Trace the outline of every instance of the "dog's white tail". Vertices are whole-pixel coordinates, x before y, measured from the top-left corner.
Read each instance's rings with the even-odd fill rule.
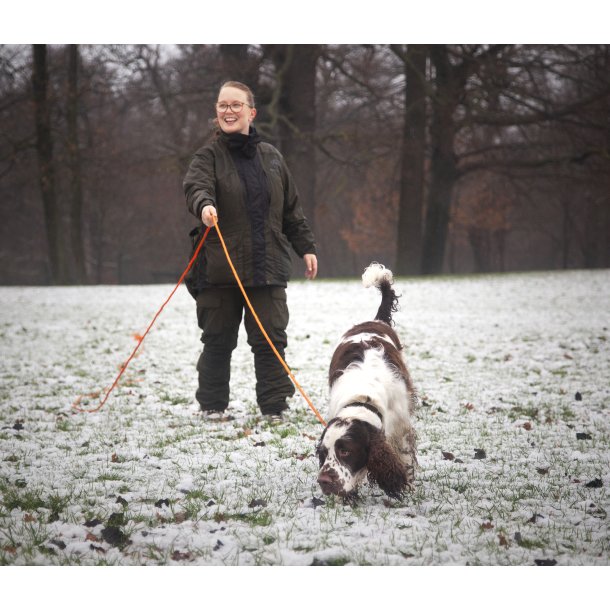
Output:
[[[362,281],[365,288],[372,286],[374,286],[379,288],[382,282],[386,282],[392,285],[393,279],[393,274],[391,270],[386,268],[385,266],[379,263],[372,262],[365,270],[362,276]]]
[[[392,271],[381,264],[374,262],[366,268],[362,276],[362,280],[364,287],[376,286],[380,291],[382,296],[381,304],[374,319],[383,321],[390,325],[393,325],[392,313],[397,311],[398,307],[398,299],[392,287],[393,281],[393,275]]]

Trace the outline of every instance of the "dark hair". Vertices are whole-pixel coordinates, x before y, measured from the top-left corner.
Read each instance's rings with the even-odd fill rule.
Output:
[[[243,91],[246,93],[248,102],[247,103],[252,107],[256,106],[255,105],[254,95],[251,89],[246,85],[238,81],[225,81],[221,86],[219,90],[219,94],[222,89],[226,87],[230,87],[238,89]]]

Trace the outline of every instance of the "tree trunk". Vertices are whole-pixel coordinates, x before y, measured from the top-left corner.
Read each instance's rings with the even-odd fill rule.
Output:
[[[221,44],[219,48],[223,71],[225,75],[224,81],[232,80],[242,82],[253,89],[255,87],[257,74],[252,68],[252,62],[248,55],[248,44]]]
[[[315,232],[315,212],[316,167],[314,137],[316,122],[316,101],[315,96],[316,66],[320,51],[319,45],[278,45],[272,49],[274,60],[278,69],[278,79],[279,95],[275,118],[278,125],[279,146],[297,185],[300,202],[311,227]]]
[[[491,239],[490,231],[485,228],[481,228],[471,225],[468,229],[468,238],[473,251],[474,269],[474,273],[485,273],[491,270]]]
[[[67,142],[68,158],[70,170],[70,184],[71,194],[69,216],[70,221],[69,225],[73,264],[73,281],[82,285],[86,280],[86,274],[83,238],[83,203],[80,155],[78,131],[78,111],[79,107],[78,88],[78,72],[79,56],[78,45],[68,45],[68,85],[67,108],[67,123],[68,133]]]
[[[436,88],[432,103],[430,187],[429,186],[423,247],[422,273],[427,274],[437,274],[442,272],[450,215],[450,211],[453,189],[458,176],[456,156],[454,150],[455,125],[453,115],[458,102],[458,91],[449,58],[446,45],[432,45],[430,55],[436,70],[435,82]]]
[[[403,132],[397,243],[396,273],[412,275],[421,273],[423,197],[425,162],[425,141],[426,119],[425,113],[427,49],[425,45],[409,45],[406,55],[403,56],[406,85],[405,94],[405,118]]]
[[[47,45],[35,44],[33,48],[33,70],[32,77],[33,95],[36,129],[36,148],[37,152],[39,181],[43,205],[50,269],[50,281],[54,284],[60,284],[67,283],[68,276],[61,229],[61,215],[55,193],[55,178],[53,166],[53,147],[48,96]]]

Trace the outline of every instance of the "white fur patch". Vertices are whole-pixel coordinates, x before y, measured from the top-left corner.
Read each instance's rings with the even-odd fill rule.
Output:
[[[349,421],[358,420],[368,423],[374,427],[381,429],[382,427],[382,421],[377,414],[363,406],[348,406],[344,407],[340,410],[339,417],[343,420]],[[365,402],[366,396],[358,402]]]
[[[363,362],[349,364],[343,373],[333,384],[330,390],[330,401],[328,416],[331,419],[338,416],[341,409],[352,402],[368,402],[380,406],[385,419],[385,413],[399,413],[407,409],[407,390],[404,380],[389,368],[383,357],[383,349],[366,349]]]
[[[366,343],[374,339],[378,339],[389,343],[398,349],[400,349],[391,338],[387,335],[379,333],[371,333],[364,332],[353,335],[345,334],[339,344],[352,343]]]
[[[385,280],[392,284],[393,278],[393,274],[391,270],[384,267],[384,265],[377,263],[371,263],[365,270],[362,276],[362,280],[364,287],[369,288],[367,287],[373,286],[378,287],[384,279]]]
[[[345,426],[330,425],[332,426],[326,430],[322,445],[327,449],[328,453],[320,472],[329,471],[333,471],[338,475],[341,492],[346,493],[350,493],[365,479],[367,471],[366,467],[355,473],[351,473],[349,469],[340,462],[335,452],[336,442],[346,433],[347,429]]]

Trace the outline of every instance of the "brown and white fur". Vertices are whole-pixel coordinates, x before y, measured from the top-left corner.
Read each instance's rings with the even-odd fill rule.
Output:
[[[320,439],[317,450],[320,466],[318,482],[324,494],[335,494],[346,497],[355,495],[358,487],[367,478],[392,497],[401,497],[404,491],[412,489],[416,463],[415,434],[412,422],[414,414],[415,392],[402,352],[402,346],[398,336],[392,327],[392,313],[396,311],[398,299],[392,287],[394,275],[381,264],[372,263],[362,275],[364,287],[375,286],[381,291],[382,301],[374,320],[356,325],[345,333],[334,352],[329,369],[329,395],[328,423]]]

